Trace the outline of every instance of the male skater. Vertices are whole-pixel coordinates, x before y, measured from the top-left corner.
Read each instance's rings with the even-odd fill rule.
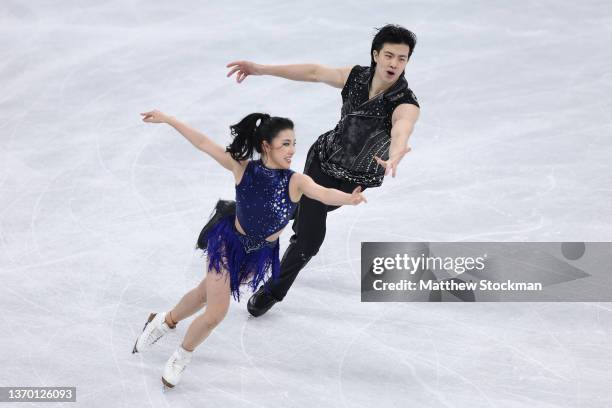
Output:
[[[314,64],[284,65],[262,65],[247,61],[236,61],[228,64],[228,78],[236,72],[236,79],[239,84],[249,75],[270,75],[298,81],[321,82],[340,89],[343,102],[340,120],[334,129],[321,135],[309,150],[304,171],[318,184],[348,192],[360,185],[363,189],[380,186],[385,175],[390,172],[395,178],[397,165],[410,149],[407,144],[419,115],[419,105],[404,76],[404,70],[416,44],[416,36],[410,31],[398,25],[387,25],[379,29],[373,40],[371,48],[371,67],[357,66],[342,68],[330,68]],[[253,294],[247,305],[249,312],[255,317],[263,315],[277,302],[283,299],[300,271],[318,251],[325,237],[327,212],[336,208],[302,196],[293,224],[294,233],[281,261],[281,271],[278,279],[268,281]]]

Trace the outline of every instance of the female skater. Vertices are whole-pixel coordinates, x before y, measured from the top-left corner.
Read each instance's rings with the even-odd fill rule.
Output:
[[[290,219],[303,194],[328,205],[355,205],[366,201],[359,186],[350,194],[318,185],[309,176],[294,172],[289,169],[295,149],[295,139],[292,120],[259,113],[250,114],[230,128],[233,138],[231,144],[225,149],[200,132],[159,111],[155,110],[141,114],[144,122],[169,124],[200,150],[206,153],[235,176],[236,201],[218,201],[214,214],[200,234],[197,247],[204,250],[208,256],[207,275],[198,286],[187,292],[173,309],[165,313],[151,313],[132,351],[139,352],[149,348],[182,320],[192,315],[206,305],[205,312],[193,320],[186,333],[182,342],[166,363],[162,377],[163,386],[171,388],[179,383],[183,371],[190,361],[194,350],[224,318],[229,307],[230,293],[239,301],[241,284],[249,284],[254,291],[269,273],[275,279],[280,269],[278,237]],[[260,160],[251,160],[255,151],[261,154]]]

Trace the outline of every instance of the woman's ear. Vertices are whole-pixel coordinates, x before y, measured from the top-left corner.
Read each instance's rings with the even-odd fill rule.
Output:
[[[270,152],[271,148],[270,144],[266,141],[264,140],[262,143],[262,151],[267,154]]]
[[[378,52],[377,50],[373,50],[372,53],[372,57],[375,63],[378,63],[377,59],[378,57]]]

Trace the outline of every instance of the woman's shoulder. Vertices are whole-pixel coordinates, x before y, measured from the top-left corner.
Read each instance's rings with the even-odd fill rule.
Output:
[[[288,168],[286,173],[288,176],[289,182],[292,184],[296,184],[300,182],[303,177],[303,174],[299,172],[289,169]]]
[[[307,176],[305,176],[301,173],[296,171],[291,170],[291,173],[289,173],[288,194],[290,199],[292,203],[296,204],[300,201],[302,194],[302,184]]]
[[[243,169],[245,171],[250,168],[251,168],[255,167],[260,160],[255,160],[249,159],[251,160],[245,160],[240,162],[240,165]]]
[[[242,161],[237,161],[238,165],[238,168],[234,171],[235,181],[235,186],[237,187],[245,184],[243,182],[245,179],[245,177],[249,171],[249,168],[253,166],[251,165],[253,161],[254,160],[240,160]]]

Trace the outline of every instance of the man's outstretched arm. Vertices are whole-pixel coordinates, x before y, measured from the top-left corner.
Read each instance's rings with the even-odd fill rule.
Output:
[[[266,75],[275,76],[297,81],[314,82],[321,82],[337,88],[343,88],[345,84],[352,67],[336,68],[332,68],[317,64],[268,65],[257,64],[250,61],[233,61],[226,65],[230,69],[227,75],[229,78],[236,72],[236,80],[239,84],[250,75]]]
[[[385,168],[385,175],[391,173],[392,177],[395,177],[398,165],[406,153],[410,152],[411,148],[408,145],[409,138],[419,117],[420,109],[414,105],[405,103],[398,106],[394,111],[392,117],[391,142],[389,152],[389,159],[385,161],[375,156],[376,161]]]

